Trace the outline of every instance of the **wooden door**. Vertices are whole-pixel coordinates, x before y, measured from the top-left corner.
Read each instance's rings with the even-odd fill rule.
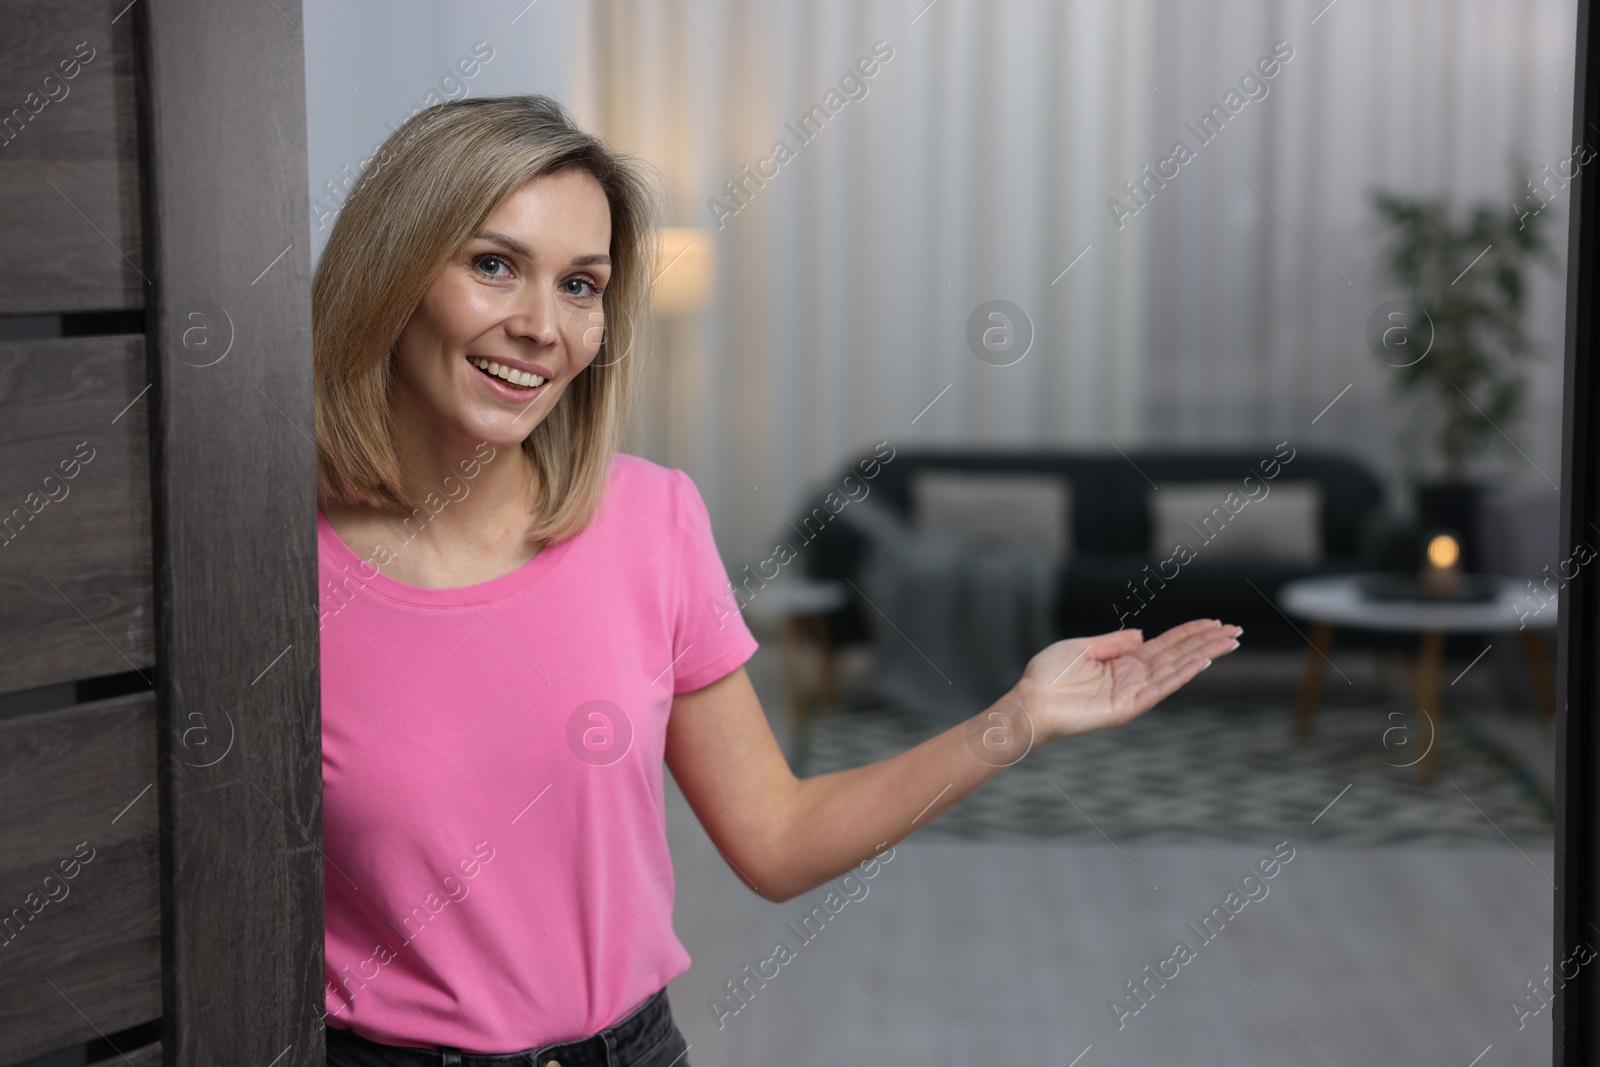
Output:
[[[303,51],[296,0],[240,5],[164,0],[15,0],[0,38],[0,812],[0,1065],[60,1052],[53,1063],[322,1064],[322,883],[308,218]]]

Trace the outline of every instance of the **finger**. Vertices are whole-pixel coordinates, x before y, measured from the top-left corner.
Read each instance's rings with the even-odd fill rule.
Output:
[[[1191,638],[1182,645],[1145,663],[1152,678],[1145,687],[1157,691],[1170,685],[1157,700],[1185,684],[1214,660],[1235,650],[1239,645],[1237,637],[1228,635],[1238,627],[1228,627],[1219,634],[1201,634]]]
[[[1208,658],[1215,659],[1237,650],[1242,645],[1238,637],[1220,637],[1209,643],[1201,653]]]
[[[1202,635],[1210,633],[1222,625],[1218,619],[1197,619],[1174,627],[1145,643],[1156,651],[1165,651],[1167,648],[1181,644],[1197,635]]]
[[[1144,643],[1142,629],[1123,629],[1081,639],[1088,642],[1086,648],[1089,655],[1096,659],[1115,658],[1129,653],[1141,647]]]
[[[1135,629],[1126,629],[1093,636],[1065,641],[1057,643],[1068,647],[1062,649],[1062,654],[1072,652],[1070,660],[1054,675],[1049,684],[1054,686],[1081,662],[1087,659],[1092,663],[1119,658],[1136,650],[1143,642],[1142,631]],[[1071,650],[1074,645],[1080,646],[1075,651]]]
[[[1050,685],[1055,685],[1082,661],[1099,662],[1120,658],[1137,650],[1144,641],[1144,632],[1140,630],[1113,630],[1108,633],[1097,633],[1092,637],[1083,637],[1057,642],[1067,647],[1060,650],[1063,657],[1072,652],[1072,657],[1050,681]],[[1079,646],[1074,652],[1073,645]]]
[[[1242,627],[1215,619],[1198,619],[1172,628],[1149,643],[1161,645],[1169,643],[1178,644],[1198,636],[1202,637],[1211,634],[1220,634],[1234,639],[1243,633]]]
[[[1185,657],[1197,655],[1210,659],[1214,659],[1226,654],[1238,647],[1239,641],[1225,632],[1218,635],[1211,635],[1195,639],[1191,647],[1185,649]]]
[[[1236,639],[1223,630],[1213,628],[1193,634],[1186,639],[1150,654],[1141,649],[1137,656],[1146,663],[1147,668],[1159,673],[1196,656],[1213,659],[1233,648]]]

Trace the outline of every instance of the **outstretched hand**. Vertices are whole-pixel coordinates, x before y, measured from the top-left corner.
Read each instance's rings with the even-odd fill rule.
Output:
[[[1146,642],[1141,630],[1125,629],[1089,637],[1064,640],[1051,644],[1031,658],[1022,678],[1006,698],[1022,705],[1032,726],[1034,745],[1121,725],[1150,709],[1192,679],[1213,660],[1237,648],[1242,628],[1209,618],[1183,623]]]

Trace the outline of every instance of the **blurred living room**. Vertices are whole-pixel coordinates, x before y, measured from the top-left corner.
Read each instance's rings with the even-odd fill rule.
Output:
[[[538,92],[558,97],[586,128],[657,167],[671,192],[653,310],[650,387],[624,450],[688,472],[704,497],[739,609],[762,645],[747,667],[794,773],[816,776],[891,757],[986,708],[1048,643],[1137,626],[1148,638],[1196,617],[1243,625],[1241,648],[1130,724],[1005,757],[1006,770],[891,851],[872,876],[774,904],[749,891],[670,785],[667,824],[677,883],[675,926],[694,964],[669,990],[696,1067],[741,1064],[1532,1064],[1549,1062],[1554,798],[1555,604],[1575,565],[1558,552],[1568,182],[1596,149],[1571,142],[1575,5],[1567,0],[1004,0],[613,0],[516,3],[305,4],[313,243],[318,250],[362,161],[413,111],[441,99]]]

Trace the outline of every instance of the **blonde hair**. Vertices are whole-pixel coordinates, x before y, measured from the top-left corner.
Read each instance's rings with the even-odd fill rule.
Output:
[[[318,489],[333,501],[413,514],[419,506],[403,494],[390,400],[395,373],[390,352],[411,315],[443,267],[505,197],[531,178],[577,168],[594,176],[606,194],[611,218],[611,275],[602,295],[603,337],[598,353],[521,445],[533,461],[540,490],[528,537],[547,543],[576,534],[590,522],[604,493],[611,459],[639,399],[646,369],[641,359],[661,194],[658,176],[649,163],[614,150],[577,126],[558,102],[541,94],[445,102],[415,115],[391,135],[366,168],[341,209],[315,272],[312,295]]]

